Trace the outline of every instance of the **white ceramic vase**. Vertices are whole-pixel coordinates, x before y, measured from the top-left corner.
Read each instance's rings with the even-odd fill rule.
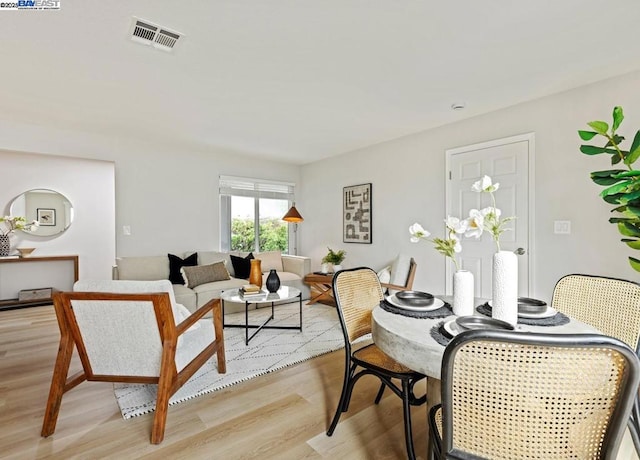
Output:
[[[325,273],[329,273],[331,268],[331,264],[327,263],[322,263],[321,268],[321,272],[327,274]]]
[[[467,270],[457,270],[453,276],[453,314],[459,316],[469,316],[474,314],[474,280],[473,273]]]
[[[518,317],[518,262],[517,255],[510,251],[500,251],[493,255],[493,264],[492,317],[509,323],[516,326]]]
[[[339,264],[337,265],[334,264],[333,267],[333,272],[335,273],[342,269],[343,268],[342,265]]]

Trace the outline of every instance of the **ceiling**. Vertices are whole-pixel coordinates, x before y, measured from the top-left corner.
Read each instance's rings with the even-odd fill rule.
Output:
[[[399,0],[270,0],[96,1],[60,0],[60,11],[0,11],[0,117],[10,121],[131,138],[203,152],[226,150],[297,164],[304,164],[624,73],[640,69],[637,23],[640,1],[540,0],[526,2],[509,0],[423,1]],[[127,36],[134,16],[185,34],[176,48],[169,53],[131,41]],[[452,111],[452,103],[466,102],[466,110]]]

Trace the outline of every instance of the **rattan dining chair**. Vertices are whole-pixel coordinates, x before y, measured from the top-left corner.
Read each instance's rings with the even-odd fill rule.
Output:
[[[555,286],[552,299],[552,307],[578,320],[593,326],[603,333],[623,341],[638,353],[640,349],[640,284],[631,281],[613,278],[580,274],[570,274],[560,279]],[[640,405],[636,399],[629,425],[631,435],[636,451],[640,456]]]
[[[476,330],[462,333],[453,339],[445,350],[442,366],[442,403],[430,411],[430,445],[435,458],[463,459],[615,459],[632,407],[640,377],[640,362],[634,351],[620,340],[608,336],[592,334],[544,334],[491,330]]]
[[[372,269],[362,267],[337,272],[333,279],[333,289],[340,321],[345,341],[345,365],[343,385],[339,402],[333,420],[327,432],[328,437],[332,435],[337,425],[342,412],[347,412],[354,384],[364,375],[373,375],[380,379],[381,385],[375,399],[377,405],[381,399],[385,388],[389,388],[402,399],[404,420],[405,439],[408,458],[414,459],[415,455],[413,445],[410,406],[420,405],[426,403],[426,395],[417,398],[414,392],[414,385],[426,376],[402,365],[384,353],[373,343],[359,347],[355,342],[369,334],[371,330],[371,311],[384,298],[382,289],[376,274]],[[395,382],[399,380],[400,386]]]

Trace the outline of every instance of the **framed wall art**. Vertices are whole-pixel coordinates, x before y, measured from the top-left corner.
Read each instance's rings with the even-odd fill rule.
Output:
[[[37,208],[37,220],[40,226],[56,226],[56,210],[47,208]]]
[[[368,183],[352,186],[344,187],[343,192],[343,242],[348,243],[359,243],[372,244],[372,184]]]

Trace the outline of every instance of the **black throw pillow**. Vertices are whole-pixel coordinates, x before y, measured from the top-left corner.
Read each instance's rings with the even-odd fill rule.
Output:
[[[184,266],[197,266],[197,253],[194,253],[184,259],[172,254],[168,254],[169,264],[170,271],[169,278],[172,284],[177,284],[184,285],[184,279],[181,273],[180,269]]]
[[[248,279],[250,275],[250,260],[254,258],[253,254],[249,253],[245,258],[229,254],[235,274],[235,278],[244,279]]]

